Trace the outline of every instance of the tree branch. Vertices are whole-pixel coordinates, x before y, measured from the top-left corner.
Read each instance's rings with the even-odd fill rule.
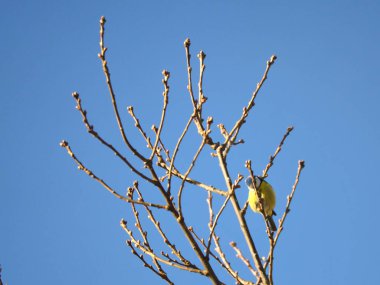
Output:
[[[294,128],[295,127],[291,126],[287,128],[287,131],[283,137],[274,154],[270,156],[269,161],[269,163],[265,166],[267,167],[263,170],[262,177],[262,178],[266,178],[268,175],[267,173],[272,166],[274,162],[274,160],[278,154],[280,152],[285,141],[288,136]]]
[[[61,147],[65,148],[70,157],[75,161],[78,166],[78,169],[83,171],[89,176],[98,182],[112,194],[117,198],[124,201],[130,203],[134,203],[149,206],[157,208],[162,209],[168,210],[168,206],[157,204],[139,201],[133,200],[121,195],[108,185],[105,181],[101,179],[97,176],[90,170],[84,166],[84,165],[76,156],[71,149],[68,142],[63,140],[60,144]]]
[[[113,88],[107,61],[106,58],[106,53],[107,49],[104,45],[104,33],[106,20],[103,15],[100,20],[100,43],[99,41],[100,48],[100,52],[98,55],[102,63],[103,70],[111,98],[112,104],[114,111],[117,123],[122,137],[125,143],[134,155],[138,157],[141,160],[145,162],[148,160],[140,154],[131,144],[127,138],[124,129],[119,113],[115,94]]]

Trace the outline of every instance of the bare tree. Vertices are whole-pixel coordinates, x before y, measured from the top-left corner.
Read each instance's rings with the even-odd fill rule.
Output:
[[[72,95],[76,103],[76,108],[80,113],[87,131],[107,149],[117,156],[133,173],[137,180],[129,187],[126,195],[122,195],[86,166],[75,154],[67,141],[62,141],[60,145],[64,148],[80,169],[119,199],[129,203],[134,217],[135,233],[127,221],[122,219],[120,223],[128,236],[127,245],[144,266],[170,284],[174,284],[165,268],[171,267],[202,275],[210,280],[211,284],[226,284],[222,279],[227,274],[238,284],[254,284],[273,285],[274,252],[286,218],[304,165],[304,161],[299,161],[295,181],[290,194],[287,198],[285,210],[278,222],[278,232],[272,232],[266,222],[266,233],[269,244],[269,251],[266,258],[261,258],[246,219],[248,201],[239,201],[236,194],[244,175],[239,174],[234,180],[231,176],[227,163],[227,158],[232,147],[244,143],[243,139],[238,140],[239,133],[255,104],[255,100],[266,79],[269,72],[276,59],[274,55],[267,61],[266,68],[262,77],[251,96],[240,117],[229,132],[222,124],[217,125],[223,138],[220,142],[211,136],[212,117],[205,118],[203,114],[203,106],[207,99],[203,92],[203,78],[205,67],[204,63],[206,55],[201,50],[198,54],[199,66],[198,95],[194,93],[189,38],[184,41],[187,70],[187,87],[193,110],[173,150],[168,149],[161,134],[166,121],[166,115],[169,99],[169,82],[170,74],[167,70],[163,70],[163,103],[159,127],[153,126],[153,140],[144,130],[132,106],[128,107],[128,112],[149,149],[149,155],[145,155],[132,144],[125,131],[118,107],[106,57],[107,49],[104,42],[105,17],[100,18],[100,57],[115,116],[122,140],[129,152],[128,156],[108,142],[94,127],[89,121],[87,114],[82,105],[80,96],[76,91]],[[223,212],[230,203],[245,240],[249,252],[243,253],[236,242],[230,242],[230,246],[252,275],[245,277],[241,277],[221,245],[222,232],[217,234],[217,227]],[[188,224],[184,214],[183,197],[184,189],[188,184],[208,192],[207,204],[209,216],[204,218],[210,232],[205,236],[200,236],[193,227]],[[206,182],[194,179],[191,174],[204,148],[211,148],[213,158],[217,158],[221,172],[224,178],[225,188],[221,189],[210,185]],[[188,134],[191,124],[195,125],[201,141],[186,171],[180,171],[175,163],[184,137]],[[159,211],[163,211],[171,215],[190,245],[190,249],[182,250],[176,246],[177,236],[173,238],[165,227],[166,220],[160,218]],[[170,253],[156,250],[140,216],[141,211],[145,211],[156,232],[162,239]],[[294,127],[289,127],[262,173],[261,177],[266,178],[287,137],[292,131]],[[157,203],[145,199],[141,181],[148,188],[154,188],[163,197],[163,203]],[[221,206],[216,209],[213,204],[213,197],[222,198]],[[247,174],[254,177],[250,161],[246,161]],[[142,164],[133,163],[129,157],[131,155],[135,156]],[[259,194],[260,208],[264,209],[263,200]],[[263,222],[267,220],[262,209]]]

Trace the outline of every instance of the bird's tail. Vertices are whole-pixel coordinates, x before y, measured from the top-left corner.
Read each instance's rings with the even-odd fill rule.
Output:
[[[273,216],[267,216],[268,221],[270,230],[273,232],[277,231],[277,228],[275,223],[273,219]]]

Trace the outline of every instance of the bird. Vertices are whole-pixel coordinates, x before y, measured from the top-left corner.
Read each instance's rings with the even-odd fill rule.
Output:
[[[254,176],[255,182],[254,186],[252,177],[248,177],[245,182],[248,187],[249,191],[248,198],[249,205],[253,212],[261,213],[261,208],[257,191],[260,193],[263,200],[265,215],[269,225],[270,230],[273,232],[277,231],[276,225],[273,219],[273,215],[277,215],[274,210],[276,203],[276,196],[275,192],[270,184],[265,180],[261,177],[257,176]]]

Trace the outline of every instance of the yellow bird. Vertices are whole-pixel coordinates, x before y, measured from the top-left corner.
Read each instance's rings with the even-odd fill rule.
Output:
[[[253,181],[251,177],[249,177],[245,180],[249,190],[248,201],[251,208],[254,212],[261,213],[260,209],[260,205],[257,191],[260,193],[263,200],[265,214],[267,218],[271,231],[273,232],[277,230],[277,228],[272,216],[277,214],[274,211],[276,200],[276,196],[274,191],[271,185],[266,181],[262,178],[254,175],[255,182],[255,186],[253,185]]]

